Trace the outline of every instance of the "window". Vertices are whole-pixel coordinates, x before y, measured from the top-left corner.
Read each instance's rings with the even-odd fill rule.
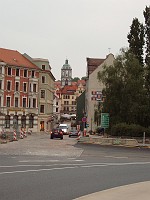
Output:
[[[41,105],[40,108],[40,113],[44,113],[44,105]]]
[[[8,67],[8,75],[11,75],[11,69],[12,68]]]
[[[29,90],[31,93],[31,84],[30,82]]]
[[[7,81],[7,90],[10,91],[11,89],[11,82],[9,81]]]
[[[24,77],[27,77],[27,71],[28,70],[24,69]]]
[[[2,67],[0,67],[0,74],[2,74]]]
[[[10,107],[10,97],[7,97],[7,107]]]
[[[15,85],[15,91],[19,91],[19,82],[16,82]]]
[[[23,107],[26,108],[26,98],[23,98]]]
[[[19,76],[19,69],[17,67],[16,72],[16,76]]]
[[[23,83],[23,91],[26,92],[27,92],[27,83]]]
[[[7,115],[5,117],[5,128],[10,128],[10,117],[11,116]]]
[[[29,97],[29,105],[28,105],[30,109],[31,107],[31,99]]]
[[[45,76],[42,76],[42,83],[45,83]]]
[[[18,107],[19,100],[18,97],[15,97],[15,107]]]
[[[2,89],[2,80],[0,80],[0,89]]]
[[[35,71],[32,71],[31,73],[31,77],[34,78],[35,74]]]
[[[26,117],[27,116],[23,115],[21,117],[21,128],[26,128]]]
[[[36,98],[33,98],[33,108],[36,108]]]
[[[41,98],[45,98],[45,90],[41,90]]]
[[[2,97],[0,95],[0,108],[2,105]]]
[[[42,65],[42,70],[45,70],[45,65]]]
[[[36,84],[33,84],[33,92],[36,92]]]
[[[56,105],[58,105],[58,102],[56,102]]]
[[[31,115],[29,115],[29,128],[33,128],[34,121],[34,117],[31,113]]]
[[[17,129],[18,127],[18,117],[19,116],[15,115],[13,117],[13,125],[14,129]]]

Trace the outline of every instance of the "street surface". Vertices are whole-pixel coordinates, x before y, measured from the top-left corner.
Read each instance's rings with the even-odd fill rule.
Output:
[[[66,135],[63,140],[56,139],[50,140],[48,134],[43,133],[39,134],[33,134],[22,140],[5,144],[0,144],[0,199],[5,200],[70,200],[89,194],[107,189],[134,183],[142,182],[150,180],[150,150],[142,148],[133,148],[115,147],[85,144],[77,144],[76,138],[70,138]]]

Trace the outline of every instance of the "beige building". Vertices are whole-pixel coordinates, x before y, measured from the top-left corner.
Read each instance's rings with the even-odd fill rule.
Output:
[[[24,55],[29,59],[37,66],[41,69],[42,69],[39,74],[39,91],[38,112],[38,131],[50,131],[53,126],[53,108],[54,90],[54,85],[55,79],[51,71],[51,68],[48,59],[36,58],[32,58],[27,55]]]
[[[104,87],[104,85],[98,80],[97,75],[98,72],[103,70],[103,66],[106,65],[108,66],[113,65],[114,59],[114,55],[112,54],[108,54],[105,59],[91,58],[87,58],[87,76],[85,101],[86,109],[87,122],[89,125],[88,130],[95,130],[95,129],[97,126],[98,125],[94,123],[94,115],[95,109],[97,109],[98,102],[103,100],[102,91]]]

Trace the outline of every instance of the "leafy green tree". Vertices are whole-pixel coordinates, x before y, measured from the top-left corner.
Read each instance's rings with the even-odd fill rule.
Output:
[[[142,121],[140,121],[139,115],[141,115],[141,110],[143,110],[144,95],[143,96],[144,92],[143,86],[144,84],[143,71],[141,71],[141,65],[138,60],[136,56],[130,51],[126,49],[122,49],[120,55],[118,55],[115,61],[113,66],[104,66],[104,67],[103,71],[99,72],[98,73],[98,79],[104,83],[105,87],[103,91],[103,95],[105,96],[105,100],[103,104],[103,112],[109,112],[110,114],[110,125],[113,124],[124,122],[129,124],[134,123],[142,123]]]
[[[143,24],[141,24],[137,18],[134,18],[132,22],[132,25],[130,27],[130,32],[127,36],[129,44],[130,51],[136,56],[139,61],[141,65],[144,65],[143,61],[143,57],[144,51],[143,53],[144,41],[144,28]]]
[[[146,39],[146,55],[145,62],[150,68],[150,5],[148,8],[147,5],[144,12],[143,12],[145,20],[145,34],[146,36],[145,35]]]
[[[86,80],[87,77],[85,76],[80,79],[82,80]]]
[[[145,41],[146,45],[145,45],[146,47],[145,56],[146,54],[145,59],[145,90],[146,94],[145,101],[147,104],[147,109],[145,111],[145,121],[146,127],[150,126],[150,5],[148,8],[146,5],[145,11],[144,9],[143,13],[145,20]]]
[[[76,82],[81,79],[78,77],[74,77],[73,79],[72,77],[72,82]]]

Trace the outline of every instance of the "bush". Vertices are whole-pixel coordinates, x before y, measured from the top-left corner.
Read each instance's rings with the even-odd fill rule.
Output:
[[[120,123],[115,125],[114,124],[111,128],[111,131],[110,132],[112,136],[123,137],[143,137],[143,133],[145,132],[147,137],[149,137],[150,135],[150,129],[146,129],[146,128],[136,124],[128,124],[124,123]]]

